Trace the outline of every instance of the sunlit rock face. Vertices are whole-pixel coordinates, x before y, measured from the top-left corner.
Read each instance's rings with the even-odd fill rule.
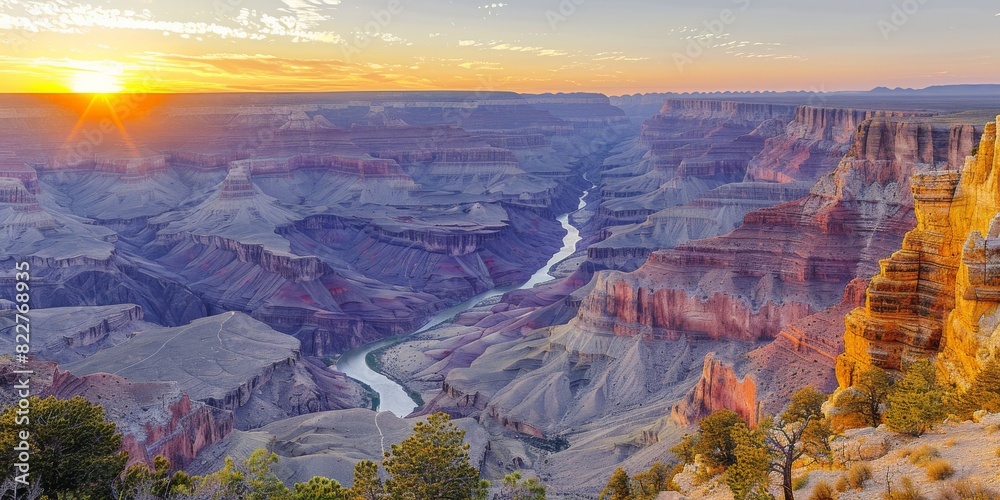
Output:
[[[911,174],[953,164],[955,151],[974,133],[970,126],[945,127],[902,119],[875,118],[862,123],[851,149],[835,170],[819,180],[805,198],[746,214],[743,225],[728,235],[686,243],[674,249],[654,252],[636,272],[599,274],[590,295],[582,301],[579,320],[582,325],[617,334],[672,338],[687,334],[745,340],[773,339],[785,325],[839,303],[849,281],[873,274],[877,259],[890,253],[914,222],[909,187]]]
[[[782,134],[769,139],[763,151],[747,166],[747,179],[782,183],[797,182],[814,182],[830,171],[830,165],[836,165],[852,145],[859,126],[868,118],[918,116],[919,113],[806,106],[796,108],[794,119],[787,124]]]
[[[810,186],[834,169],[852,146],[859,125],[869,118],[892,116],[916,116],[913,112],[874,111],[806,106],[785,106],[691,100],[667,100],[659,115],[646,121],[634,155],[647,148],[646,156],[634,165],[651,171],[622,180],[608,179],[602,188],[605,199],[597,215],[609,224],[618,226],[604,229],[601,239],[588,247],[588,258],[598,266],[627,271],[635,270],[653,251],[675,247],[694,240],[722,235],[740,226],[749,212],[799,199],[809,194]],[[616,176],[620,168],[606,173]]]
[[[484,315],[468,314],[460,319],[453,335],[434,341],[420,341],[427,363],[408,376],[414,385],[439,385],[424,410],[476,416],[484,423],[545,440],[569,432],[575,437],[561,457],[610,463],[634,452],[635,461],[665,449],[700,418],[720,409],[733,409],[750,421],[781,410],[791,392],[807,384],[826,391],[836,388],[835,359],[843,348],[844,315],[863,300],[865,285],[879,259],[889,255],[915,223],[909,178],[916,172],[948,167],[962,150],[969,151],[976,129],[914,116],[864,118],[846,144],[844,156],[799,199],[746,213],[741,226],[731,233],[653,252],[635,272],[598,271],[586,285],[554,302],[560,284],[511,295]],[[754,196],[753,190],[781,184],[756,181],[728,186],[727,196]],[[573,475],[559,466],[541,466],[566,480]],[[591,276],[580,270],[563,283]]]
[[[756,426],[759,418],[756,395],[756,384],[753,378],[747,377],[740,379],[734,372],[732,367],[714,359],[713,355],[709,354],[704,359],[704,365],[701,377],[685,398],[671,409],[671,418],[680,425],[689,426],[719,410],[727,409],[736,412],[751,426]]]
[[[1000,257],[996,250],[1000,229],[997,216],[1000,211],[1000,166],[997,159],[996,122],[986,124],[976,156],[966,158],[962,169],[942,169],[920,173],[913,178],[912,189],[918,226],[906,235],[900,250],[879,263],[881,270],[868,286],[866,303],[849,314],[846,321],[845,351],[838,361],[837,374],[842,387],[849,386],[860,369],[872,365],[896,371],[915,359],[936,358],[941,372],[960,386],[968,384],[986,359],[996,351],[999,299],[995,276]]]

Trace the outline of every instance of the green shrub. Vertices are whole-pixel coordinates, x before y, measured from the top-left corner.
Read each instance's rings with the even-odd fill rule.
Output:
[[[907,368],[903,379],[895,385],[887,398],[888,407],[884,415],[885,422],[890,431],[915,436],[920,436],[942,421],[946,415],[945,402],[949,396],[947,390],[937,383],[935,367],[925,359],[913,363]]]

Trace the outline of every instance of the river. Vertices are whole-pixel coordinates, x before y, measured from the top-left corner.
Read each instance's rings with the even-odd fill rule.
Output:
[[[379,394],[380,402],[378,410],[391,412],[400,417],[410,414],[418,405],[401,386],[384,375],[371,369],[365,360],[369,353],[383,347],[397,343],[406,336],[391,337],[344,352],[336,364],[336,368],[349,376],[366,384]],[[431,317],[427,323],[413,334],[421,333],[448,321],[486,299],[498,296],[517,289],[527,289],[555,278],[548,271],[556,264],[567,258],[575,252],[577,243],[580,239],[579,230],[569,223],[570,212],[560,216],[557,220],[567,232],[563,240],[563,247],[557,252],[522,285],[498,288],[482,293],[454,306],[441,311]],[[588,189],[580,198],[577,210],[584,208],[586,204],[585,199],[589,192]]]

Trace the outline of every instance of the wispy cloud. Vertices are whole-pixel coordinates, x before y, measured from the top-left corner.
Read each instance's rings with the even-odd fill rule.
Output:
[[[330,7],[341,4],[341,0],[281,0],[299,19],[309,22],[321,21],[329,19],[328,11]]]
[[[494,62],[478,61],[469,61],[459,64],[458,66],[468,69],[487,70],[503,70],[502,66],[498,63]]]
[[[289,38],[293,41],[339,43],[343,41],[338,33],[311,29],[313,19],[300,18],[295,15],[278,16],[242,8],[235,18],[217,22],[187,21],[160,18],[149,9],[126,9],[110,8],[66,1],[52,2],[24,1],[14,3],[9,0],[3,4],[0,14],[0,29],[69,34],[83,33],[95,28],[148,31],[169,34],[191,35],[238,39],[263,40],[270,38]],[[314,0],[288,0],[294,3],[318,1]],[[327,2],[340,0],[322,0]]]

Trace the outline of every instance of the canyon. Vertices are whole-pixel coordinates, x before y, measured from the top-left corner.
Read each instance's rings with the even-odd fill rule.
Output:
[[[979,98],[931,94],[887,99],[876,93],[610,97],[593,94],[520,95],[509,92],[168,95],[124,119],[128,135],[93,128],[112,111],[62,98],[0,97],[0,126],[8,133],[0,147],[0,266],[9,277],[18,261],[31,265],[33,359],[42,395],[83,396],[101,405],[122,430],[132,461],[150,462],[157,453],[192,472],[205,473],[263,446],[280,455],[276,471],[289,484],[322,473],[350,485],[352,466],[407,436],[415,418],[446,411],[465,429],[483,476],[494,481],[517,469],[540,478],[555,498],[592,497],[619,465],[633,473],[670,456],[669,449],[704,416],[727,407],[752,422],[780,410],[791,391],[808,384],[826,392],[849,385],[856,370],[872,363],[892,370],[917,357],[936,356],[941,373],[966,384],[993,349],[999,295],[995,294],[996,136],[995,113]],[[358,362],[367,363],[416,402],[387,406],[376,390],[351,378]],[[0,288],[0,331],[9,334],[15,325],[13,286]],[[13,363],[0,363],[0,395],[9,400]],[[3,335],[0,348],[12,350],[11,335]]]
[[[661,458],[698,419],[725,407],[751,421],[780,410],[794,390],[807,384],[828,392],[837,388],[836,360],[844,348],[845,314],[864,302],[866,281],[878,272],[878,262],[892,253],[917,223],[910,181],[933,170],[959,170],[984,130],[976,121],[922,111],[801,106],[789,112],[786,126],[772,126],[753,156],[743,161],[741,175],[716,169],[715,187],[692,184],[682,163],[723,145],[705,147],[698,122],[713,130],[731,126],[740,134],[761,132],[778,108],[673,104],[669,102],[634,141],[622,145],[602,164],[599,207],[581,225],[587,254],[576,270],[560,280],[506,295],[499,304],[483,305],[457,317],[452,325],[422,334],[382,354],[388,371],[428,401],[421,413],[440,411],[477,418],[499,436],[528,436],[541,442],[562,442],[556,449],[498,440],[495,454],[508,460],[502,470],[528,463],[556,493],[569,495],[598,490],[616,466],[639,471]],[[664,184],[625,184],[651,172],[657,153],[652,129],[676,119],[695,147],[680,141],[670,146],[689,155],[662,174],[677,186],[685,182],[697,203],[665,195]],[[659,224],[710,207],[734,211],[734,226],[685,240]],[[642,213],[643,223],[612,219],[605,207],[639,200],[648,193],[676,207]],[[733,135],[717,137],[730,153]],[[647,238],[648,250],[636,244],[634,234]],[[590,463],[586,474],[569,464]],[[702,220],[720,221],[712,212],[703,212]],[[688,230],[696,225],[685,221],[675,224]]]
[[[838,359],[837,374],[841,388],[849,387],[857,373],[871,365],[897,372],[916,359],[934,359],[945,380],[966,388],[995,352],[1000,297],[996,292],[996,271],[1000,258],[996,252],[998,232],[998,188],[997,121],[990,121],[986,126],[974,156],[967,157],[960,168],[938,169],[915,176],[912,185],[917,224],[905,237],[899,250],[880,262],[880,271],[868,285],[865,303],[852,310],[846,318],[845,349]]]

